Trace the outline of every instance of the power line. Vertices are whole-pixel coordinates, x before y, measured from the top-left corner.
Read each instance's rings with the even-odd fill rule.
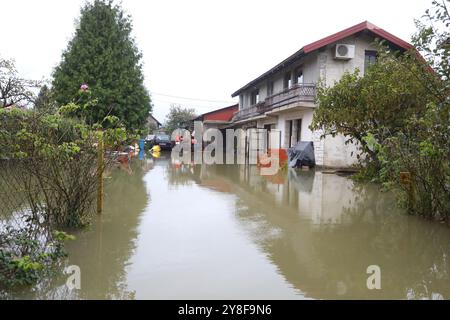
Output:
[[[200,105],[195,105],[182,103],[170,101],[163,100],[157,99],[152,99],[153,102],[156,107],[162,103],[178,105],[180,105],[187,108],[192,108],[206,110],[212,110],[210,109],[215,107],[214,106]]]
[[[220,103],[221,102],[210,103],[212,102],[194,101],[195,100],[189,101],[184,101],[178,100],[174,98],[174,99],[165,98],[161,97],[152,97],[151,101],[164,102],[178,104],[184,104],[182,105],[189,104],[194,104],[199,105],[210,106],[224,104],[224,102]]]
[[[197,101],[201,101],[215,103],[235,103],[235,101],[231,101],[215,100],[201,99],[186,97],[171,95],[162,93],[152,92],[152,95],[156,95],[161,96],[175,98],[187,100]]]

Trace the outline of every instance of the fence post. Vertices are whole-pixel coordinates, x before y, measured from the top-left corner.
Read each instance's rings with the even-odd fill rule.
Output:
[[[97,162],[97,212],[99,215],[102,214],[103,210],[103,194],[104,184],[103,180],[104,162],[104,150],[103,133],[102,131],[98,131],[98,139]]]
[[[414,191],[410,172],[400,172],[400,182],[405,188],[407,192],[408,198],[408,209],[411,210],[412,210],[414,203]]]

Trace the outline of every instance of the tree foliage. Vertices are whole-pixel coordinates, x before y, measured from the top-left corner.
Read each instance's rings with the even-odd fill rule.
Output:
[[[22,107],[27,106],[33,103],[35,99],[35,95],[33,90],[40,86],[40,81],[30,80],[20,77],[15,66],[14,60],[0,59],[0,108],[6,108],[15,106],[18,107]]]
[[[87,3],[82,9],[80,18],[73,39],[69,42],[67,50],[63,54],[61,63],[55,70],[53,76],[53,86],[54,98],[59,105],[65,105],[72,102],[77,102],[80,86],[86,83],[92,94],[92,99],[97,102],[83,114],[88,123],[95,123],[100,122],[108,115],[116,116],[126,125],[127,129],[139,129],[143,127],[151,108],[151,100],[148,92],[145,87],[141,61],[142,55],[139,51],[131,35],[132,29],[132,22],[130,17],[126,15],[120,6],[112,4],[112,1],[96,0],[91,3]]]
[[[54,113],[56,112],[58,108],[56,103],[53,98],[52,90],[45,84],[40,88],[40,90],[34,102],[34,108],[39,111],[41,112],[50,113]]]
[[[424,87],[428,88],[426,111],[423,116],[413,116],[409,118],[404,129],[389,140],[385,147],[379,149],[385,158],[384,170],[387,180],[399,184],[398,171],[406,171],[410,173],[412,182],[410,187],[400,184],[404,191],[401,198],[411,213],[419,214],[429,218],[437,218],[450,222],[450,88],[450,36],[449,29],[450,25],[449,0],[432,1],[432,7],[426,11],[421,21],[416,21],[418,31],[413,38],[414,45],[426,60],[429,69],[425,72],[415,74]],[[406,68],[407,72],[411,72],[411,68]]]
[[[117,149],[127,137],[125,130],[114,116],[105,117],[103,123],[109,123],[108,128],[100,132],[101,124],[89,125],[72,115],[80,109],[86,109],[86,105],[77,105],[72,103],[59,109],[58,113],[50,114],[42,110],[17,108],[0,109],[0,297],[3,291],[13,286],[32,284],[52,272],[54,266],[65,253],[63,249],[64,234],[56,230],[82,227],[90,223],[93,215],[93,206],[97,192],[98,176],[114,162],[113,156],[106,157],[103,163],[98,163],[98,153],[97,144],[102,138],[108,151]]]
[[[449,12],[450,8],[450,0],[433,0],[431,8],[426,10],[424,15],[421,20],[416,20],[416,26],[418,30],[412,39],[413,43],[436,73],[438,74],[443,81],[441,84],[443,89],[449,91],[450,69],[449,53],[450,51],[450,16]],[[445,93],[446,91],[441,92]]]
[[[357,70],[354,74],[347,74],[331,88],[321,87],[318,94],[319,106],[315,112],[312,125],[312,129],[324,129],[326,134],[344,134],[352,141],[358,141],[366,162],[364,171],[366,175],[400,191],[399,198],[409,212],[432,218],[450,220],[450,88],[449,82],[450,42],[450,15],[448,9],[450,0],[432,1],[432,8],[427,10],[422,20],[416,22],[418,31],[412,39],[416,49],[404,53],[392,52],[386,47],[380,47],[378,60],[362,77]],[[410,173],[410,181],[401,181],[400,172]]]
[[[186,127],[189,123],[191,121],[196,117],[196,111],[192,108],[185,108],[179,105],[171,105],[169,113],[166,117],[166,121],[165,122],[164,127],[167,133],[170,134],[177,129]]]
[[[104,163],[98,164],[97,142],[102,138],[108,151],[115,149],[127,138],[124,127],[114,127],[118,123],[112,115],[103,120],[111,123],[108,129],[98,132],[99,124],[91,126],[70,115],[69,110],[73,111],[84,106],[72,105],[61,108],[57,114],[50,114],[32,109],[13,108],[0,110],[0,297],[3,291],[14,286],[31,284],[52,273],[54,265],[60,263],[59,259],[64,256],[63,243],[66,237],[58,230],[70,228],[79,228],[89,224],[93,216],[99,175],[113,164],[113,156],[106,157]]]
[[[318,99],[319,105],[314,115],[312,129],[324,129],[324,135],[344,134],[350,142],[358,142],[362,153],[369,155],[369,161],[374,164],[377,170],[381,167],[376,151],[368,146],[366,138],[370,133],[381,143],[387,138],[402,130],[407,119],[413,115],[422,115],[425,111],[425,107],[429,99],[428,89],[415,75],[424,72],[424,66],[417,62],[417,57],[411,54],[393,54],[387,47],[379,46],[379,54],[377,63],[370,67],[362,77],[358,69],[353,73],[346,73],[333,87],[320,87],[318,91]],[[411,72],[406,72],[404,64],[412,68]]]

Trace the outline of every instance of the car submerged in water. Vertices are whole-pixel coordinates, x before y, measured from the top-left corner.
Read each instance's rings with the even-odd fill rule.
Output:
[[[150,148],[156,145],[159,145],[162,151],[163,150],[171,150],[174,144],[171,140],[170,136],[166,134],[155,134],[151,139],[147,140],[147,144],[148,143]]]

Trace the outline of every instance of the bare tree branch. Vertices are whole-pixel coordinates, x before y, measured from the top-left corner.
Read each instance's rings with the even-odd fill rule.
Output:
[[[6,108],[14,106],[21,107],[25,107],[31,104],[33,104],[36,98],[33,90],[40,87],[42,83],[41,81],[24,79],[19,76],[13,60],[0,59],[0,108]]]

